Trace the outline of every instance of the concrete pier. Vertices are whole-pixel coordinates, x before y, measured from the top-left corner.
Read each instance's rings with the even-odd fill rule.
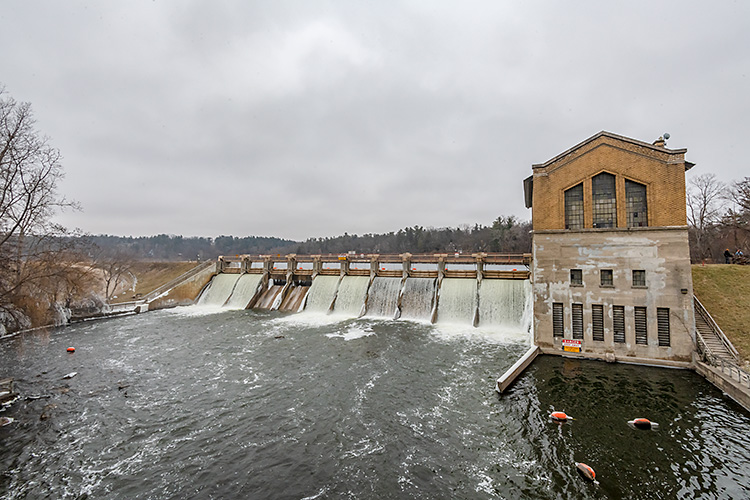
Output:
[[[532,346],[526,353],[497,380],[496,387],[497,392],[503,393],[512,383],[536,358],[542,351],[536,346]]]

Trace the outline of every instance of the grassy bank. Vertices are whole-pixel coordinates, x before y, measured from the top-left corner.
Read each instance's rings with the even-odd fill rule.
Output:
[[[199,264],[194,262],[135,262],[132,266],[132,272],[135,277],[135,290],[132,289],[132,279],[122,286],[128,288],[125,290],[120,290],[118,286],[117,298],[112,300],[113,303],[129,301],[139,295],[145,295],[150,292],[185,273]]]
[[[737,349],[745,361],[750,360],[750,266],[730,265],[693,265],[692,271],[694,290],[695,294],[713,317],[717,323]]]

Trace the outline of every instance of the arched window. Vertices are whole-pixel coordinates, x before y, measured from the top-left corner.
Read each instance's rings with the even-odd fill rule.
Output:
[[[625,186],[627,221],[627,227],[643,227],[648,226],[647,205],[646,186],[636,182],[625,180]]]
[[[579,184],[565,191],[565,229],[582,229],[584,226],[584,214],[583,191],[583,184]]]
[[[612,228],[617,226],[615,180],[615,176],[607,173],[602,173],[592,178],[593,218],[593,227],[598,228]]]

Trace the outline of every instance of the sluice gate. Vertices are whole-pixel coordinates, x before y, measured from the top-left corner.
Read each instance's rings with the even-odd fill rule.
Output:
[[[529,265],[531,254],[440,254],[414,255],[409,253],[395,255],[365,254],[293,255],[246,255],[218,258],[216,265],[216,277],[198,300],[199,304],[239,309],[247,308],[296,312],[306,310],[356,317],[402,318],[444,323],[507,325],[514,328],[522,324],[530,305]]]

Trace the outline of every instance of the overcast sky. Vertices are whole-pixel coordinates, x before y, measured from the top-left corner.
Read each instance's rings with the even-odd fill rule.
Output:
[[[440,227],[492,222],[500,214],[531,218],[523,203],[522,180],[531,174],[531,164],[541,163],[602,130],[650,142],[669,131],[668,148],[688,148],[687,159],[698,164],[688,176],[712,172],[725,182],[750,175],[745,149],[750,133],[750,2],[654,1],[635,2],[385,1],[52,1],[6,2],[0,12],[0,82],[15,100],[32,102],[38,128],[61,151],[66,175],[59,192],[81,203],[84,211],[60,215],[62,224],[94,234],[261,235],[297,238],[385,232],[413,225]]]

